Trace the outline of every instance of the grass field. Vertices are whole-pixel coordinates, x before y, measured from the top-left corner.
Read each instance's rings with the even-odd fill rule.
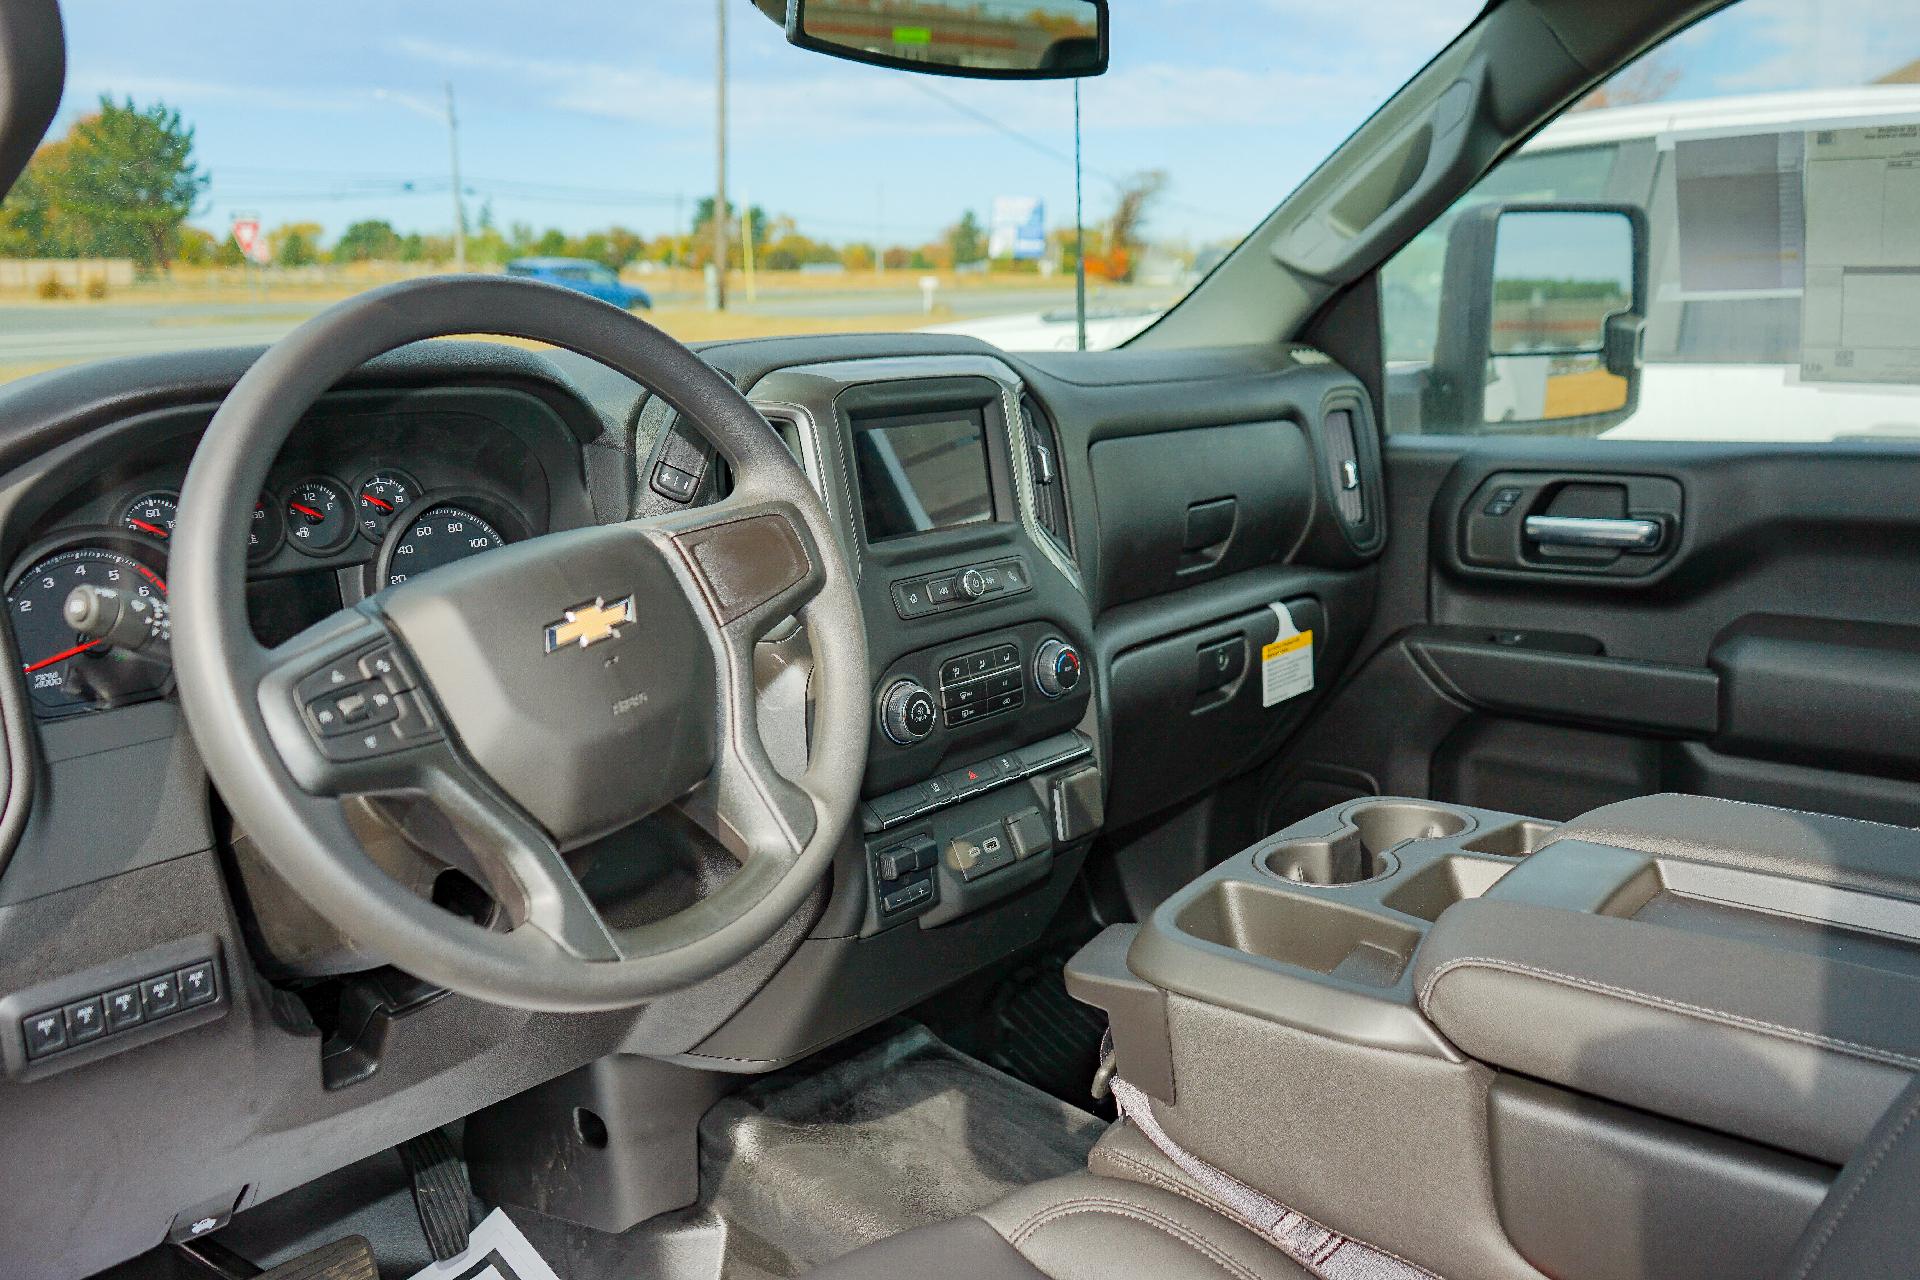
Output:
[[[179,268],[167,276],[106,290],[105,296],[44,298],[32,288],[0,289],[0,381],[91,360],[204,347],[271,343],[325,306],[377,285],[432,273],[388,263],[340,267],[256,270]],[[657,304],[644,317],[676,337],[691,342],[797,334],[911,330],[951,321],[1053,310],[1072,303],[1072,280],[1029,273],[968,274],[904,271],[822,274],[760,272],[750,285],[743,272],[730,273],[728,309],[709,310],[697,274],[689,270],[628,274],[627,278],[649,290]],[[1178,292],[1171,287],[1097,286],[1090,293],[1094,305],[1165,305]],[[930,308],[921,286],[923,276],[936,280]]]

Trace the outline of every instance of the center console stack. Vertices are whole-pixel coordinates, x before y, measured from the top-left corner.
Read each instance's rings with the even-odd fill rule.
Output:
[[[1784,1257],[1833,1178],[1920,1063],[1920,831],[1691,796],[1661,795],[1609,805],[1562,825],[1457,805],[1384,797],[1351,802],[1301,821],[1235,856],[1176,893],[1142,925],[1110,928],[1069,965],[1069,989],[1110,1014],[1119,1075],[1147,1094],[1164,1132],[1188,1152],[1315,1220],[1452,1277],[1769,1275]]]
[[[1074,560],[1055,445],[1008,368],[985,358],[850,361],[780,371],[754,387],[754,400],[814,474],[841,529],[866,616],[873,708],[859,866],[841,878],[866,885],[856,931],[868,937],[904,925],[933,930],[1050,878],[1057,851],[1084,846],[1102,821],[1103,789],[1092,725],[1091,614]]]

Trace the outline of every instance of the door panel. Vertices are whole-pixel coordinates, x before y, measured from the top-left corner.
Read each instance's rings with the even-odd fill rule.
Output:
[[[1399,439],[1389,442],[1384,463],[1395,532],[1382,566],[1381,608],[1352,675],[1265,782],[1268,821],[1289,821],[1293,798],[1327,775],[1363,779],[1361,786],[1561,818],[1630,794],[1678,790],[1920,825],[1920,498],[1920,450],[1900,445],[1753,446],[1558,439],[1524,440]],[[1584,501],[1605,495],[1594,516],[1648,516],[1664,522],[1657,548],[1561,558],[1527,543],[1519,523],[1577,485]],[[1504,515],[1489,518],[1490,488],[1515,487],[1527,488]],[[1505,542],[1486,533],[1500,519]]]

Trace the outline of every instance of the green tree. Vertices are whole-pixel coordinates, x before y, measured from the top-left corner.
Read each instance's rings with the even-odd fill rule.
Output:
[[[129,99],[119,105],[103,95],[97,111],[76,121],[65,138],[41,149],[16,195],[22,206],[10,223],[37,241],[36,250],[49,256],[124,256],[133,258],[144,268],[166,269],[173,260],[180,228],[205,191],[210,178],[193,160],[194,131],[183,123],[179,113],[159,103],[140,109]]]
[[[966,210],[958,223],[948,230],[946,238],[955,265],[978,261],[986,256],[986,242],[979,221],[972,210]]]
[[[334,262],[389,261],[401,258],[403,239],[387,220],[369,219],[352,223],[341,234],[332,252]]]
[[[319,224],[310,222],[282,224],[268,234],[268,241],[275,262],[280,266],[297,267],[312,265],[319,261],[321,239],[324,231]]]

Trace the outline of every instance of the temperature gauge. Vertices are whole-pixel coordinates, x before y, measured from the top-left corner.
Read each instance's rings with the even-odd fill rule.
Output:
[[[348,495],[341,486],[326,478],[313,478],[300,483],[290,493],[285,505],[285,518],[288,542],[297,550],[315,555],[325,555],[337,550],[353,537],[356,525]]]
[[[397,470],[385,469],[368,476],[358,487],[356,497],[358,525],[362,535],[376,541],[382,539],[397,514],[412,504],[419,495],[419,490],[412,480]]]

